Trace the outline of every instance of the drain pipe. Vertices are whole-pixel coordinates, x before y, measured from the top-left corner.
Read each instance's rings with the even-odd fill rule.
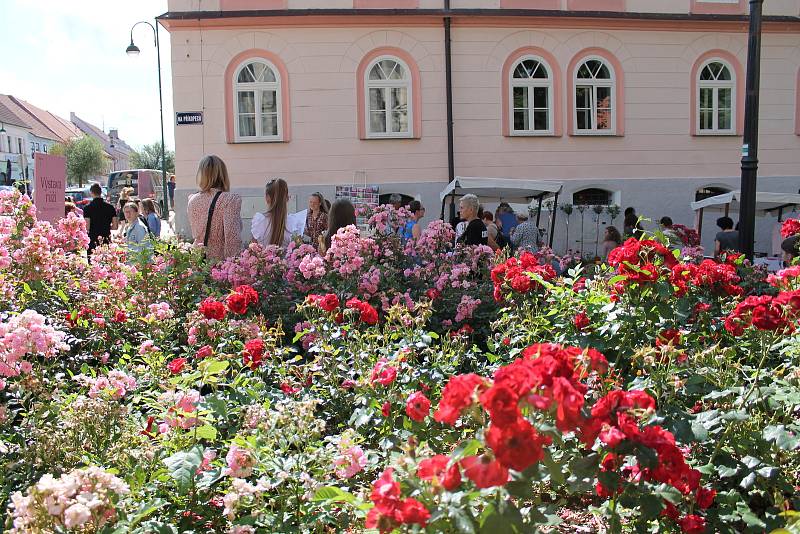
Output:
[[[448,158],[448,183],[452,182],[455,178],[454,147],[453,112],[452,70],[451,33],[450,0],[444,0],[444,8],[446,15],[443,20],[444,30],[445,66],[446,88],[446,112],[447,128]],[[450,210],[451,219],[455,214],[454,197],[451,201]],[[441,217],[444,221],[445,211],[445,203],[443,200],[441,213]]]

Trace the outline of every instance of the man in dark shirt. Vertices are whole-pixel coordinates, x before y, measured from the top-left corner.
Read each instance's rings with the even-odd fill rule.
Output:
[[[715,235],[715,257],[718,257],[721,253],[726,251],[733,252],[740,252],[739,239],[739,232],[735,230],[733,220],[729,217],[725,216],[717,219],[717,226],[722,230]]]
[[[115,208],[104,200],[102,198],[102,189],[98,183],[93,183],[89,189],[93,199],[83,210],[84,217],[87,221],[88,233],[90,239],[89,250],[89,255],[98,246],[101,237],[104,243],[110,241],[111,230],[117,228],[117,217]]]
[[[474,194],[467,194],[459,201],[459,211],[462,218],[468,223],[464,232],[459,238],[458,242],[465,245],[489,245],[488,231],[482,220],[478,217],[479,209],[479,200]]]

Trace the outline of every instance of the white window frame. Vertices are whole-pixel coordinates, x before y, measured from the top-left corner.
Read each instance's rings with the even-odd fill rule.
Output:
[[[601,56],[591,55],[583,58],[577,62],[572,77],[573,81],[572,90],[572,107],[573,135],[604,136],[611,136],[616,135],[616,127],[618,110],[616,93],[617,81],[615,69],[608,60]],[[592,129],[578,129],[578,113],[577,90],[578,86],[588,86],[592,88],[591,113]],[[597,129],[597,87],[610,87],[611,125],[610,129]],[[608,70],[611,77],[607,80],[578,78],[578,72],[585,63],[593,60],[600,61]]]
[[[230,82],[233,86],[233,96],[232,100],[234,128],[234,141],[238,143],[259,142],[278,142],[283,141],[283,115],[282,102],[283,98],[280,72],[272,62],[260,57],[247,58],[235,69],[233,78]],[[240,129],[238,99],[239,91],[253,91],[255,96],[255,112],[256,136],[240,136]],[[273,90],[276,94],[276,107],[277,135],[261,135],[261,93],[266,90]],[[253,63],[261,63],[271,70],[275,77],[276,82],[239,83],[238,79],[241,72],[246,66]]]
[[[737,117],[737,90],[736,86],[737,82],[735,69],[729,62],[720,58],[710,58],[701,64],[697,71],[697,76],[695,81],[696,101],[696,109],[694,110],[696,125],[695,131],[697,135],[718,136],[737,135],[736,121]],[[730,128],[724,129],[718,129],[718,116],[719,112],[718,103],[718,90],[722,88],[727,88],[731,89],[731,117]],[[701,88],[709,88],[713,89],[712,98],[712,120],[713,128],[709,129],[701,129]],[[730,80],[701,80],[701,76],[706,67],[712,63],[720,63],[727,69],[731,78]]]
[[[554,108],[553,71],[548,62],[538,55],[525,55],[516,60],[508,73],[509,79],[508,109],[509,125],[509,135],[514,136],[554,136]],[[514,89],[520,87],[526,88],[528,93],[528,113],[530,113],[530,126],[534,125],[534,110],[533,87],[547,87],[548,111],[548,128],[544,130],[529,129],[525,130],[515,130],[514,123],[515,106],[514,99]],[[544,68],[547,74],[547,80],[535,79],[522,79],[514,78],[514,73],[519,65],[528,60],[536,61]]]
[[[414,138],[414,115],[416,111],[413,104],[413,74],[407,63],[398,57],[391,55],[382,55],[369,62],[364,74],[364,104],[365,130],[367,139],[373,139]],[[388,89],[397,88],[406,88],[407,93],[408,127],[406,132],[371,132],[370,89],[376,88]],[[406,77],[401,80],[370,80],[370,72],[377,63],[386,60],[390,60],[395,62],[405,69]],[[387,117],[387,128],[389,127],[391,116],[391,98],[384,98],[385,104],[384,111]],[[387,96],[391,92],[387,90]]]

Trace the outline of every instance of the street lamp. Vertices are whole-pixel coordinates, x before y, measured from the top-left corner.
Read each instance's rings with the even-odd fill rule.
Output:
[[[746,86],[744,128],[741,165],[741,178],[740,221],[739,226],[740,248],[748,259],[753,260],[754,253],[756,196],[757,192],[759,108],[760,68],[762,12],[763,0],[750,0],[750,19]]]
[[[126,49],[126,53],[130,56],[136,56],[140,53],[140,49],[134,44],[133,37],[133,30],[140,24],[144,24],[150,27],[154,33],[154,40],[157,53],[158,85],[159,97],[161,131],[162,195],[162,219],[168,220],[169,216],[169,199],[167,183],[166,162],[164,128],[163,105],[159,40],[157,27],[158,25],[157,19],[154,25],[146,21],[141,21],[136,23],[131,27],[130,34],[130,44]]]

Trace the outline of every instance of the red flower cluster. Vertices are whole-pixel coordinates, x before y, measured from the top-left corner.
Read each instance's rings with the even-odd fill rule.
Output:
[[[245,349],[243,352],[243,364],[253,370],[254,370],[261,366],[263,362],[264,352],[265,348],[263,340],[256,338],[248,341],[245,345]]]
[[[476,400],[475,394],[476,388],[482,388],[486,387],[486,381],[483,377],[471,373],[463,375],[456,375],[451,378],[444,388],[438,408],[434,415],[434,419],[438,422],[454,425],[461,414],[463,410],[473,405]]]
[[[249,285],[242,285],[236,287],[226,300],[227,308],[233,313],[241,315],[245,314],[249,306],[258,303],[259,299],[258,293]]]
[[[800,234],[800,219],[788,219],[783,222],[781,229],[781,237],[787,238],[795,235]]]
[[[430,414],[431,402],[422,391],[416,391],[409,396],[406,403],[406,414],[413,420],[417,422],[422,422]]]
[[[573,319],[573,323],[575,327],[578,331],[581,331],[588,327],[591,323],[590,319],[583,310],[575,315]]]
[[[359,311],[361,321],[369,325],[377,324],[378,320],[378,315],[377,311],[373,306],[354,297],[350,299],[346,302],[346,307],[349,309],[353,309]]]
[[[494,284],[494,299],[499,302],[503,300],[503,291],[509,289],[522,294],[539,289],[542,285],[534,277],[547,281],[554,279],[557,275],[551,265],[540,265],[537,258],[529,252],[523,252],[519,258],[512,257],[505,262],[494,267],[491,272],[491,277]]]
[[[187,362],[187,358],[176,358],[167,363],[167,367],[172,374],[178,374],[182,371],[185,366]]]
[[[403,524],[414,524],[424,527],[430,517],[430,513],[421,502],[413,498],[401,499],[401,491],[400,484],[393,480],[393,469],[389,468],[382,473],[381,477],[373,483],[371,497],[374,506],[367,515],[365,527],[369,529],[378,529],[382,534],[391,532]]]
[[[202,301],[199,307],[199,312],[207,319],[223,320],[227,311],[225,305],[211,297],[208,297]]]
[[[675,224],[671,227],[684,246],[692,247],[699,246],[701,242],[699,234],[695,229],[679,224]]]
[[[417,477],[422,480],[430,482],[435,486],[440,485],[448,491],[452,491],[459,487],[461,483],[461,474],[458,464],[454,464],[448,468],[450,461],[450,457],[443,455],[437,455],[433,457],[423,460],[418,464],[417,471]]]
[[[777,273],[768,275],[767,279],[767,283],[777,288],[784,290],[789,290],[795,287],[797,287],[800,282],[800,265],[795,265],[779,271]]]
[[[384,386],[388,386],[395,381],[397,374],[397,368],[389,365],[387,359],[381,358],[375,365],[372,371],[370,380],[374,386],[375,382]]]
[[[618,274],[626,277],[626,283],[644,283],[658,281],[660,274],[660,269],[662,265],[670,269],[678,263],[674,255],[662,244],[653,240],[639,240],[630,237],[623,245],[614,249],[609,253],[608,260],[609,265],[617,268]]]
[[[782,292],[776,297],[765,295],[748,297],[737,305],[736,308],[725,318],[725,329],[735,336],[741,336],[746,328],[752,326],[760,330],[788,333],[794,331],[800,312],[800,290]]]
[[[698,264],[675,264],[671,270],[670,281],[676,289],[676,295],[681,296],[687,293],[690,287],[701,290],[705,293],[710,292],[717,295],[726,295],[737,296],[743,294],[743,289],[737,284],[742,280],[737,274],[735,266],[727,263],[720,263],[707,259]]]
[[[330,313],[338,309],[340,305],[340,300],[336,294],[327,294],[323,296],[321,295],[311,294],[306,299],[307,303],[314,304],[326,312]]]
[[[699,508],[704,509],[712,505],[716,491],[700,487],[701,473],[687,464],[683,454],[676,444],[674,435],[656,424],[640,428],[640,424],[644,418],[655,410],[655,400],[645,392],[637,390],[629,391],[613,390],[596,403],[591,410],[592,418],[582,427],[580,438],[587,446],[592,446],[597,438],[609,448],[615,450],[625,441],[643,445],[654,450],[657,456],[657,465],[653,468],[645,468],[639,465],[623,469],[623,478],[637,482],[641,479],[671,485],[687,496],[692,495]],[[623,458],[615,452],[606,456],[601,464],[601,472],[617,471],[624,463]],[[603,497],[609,497],[619,492],[621,487],[609,488],[598,482],[596,489],[598,494]],[[672,510],[668,506],[664,513],[677,520],[678,514],[677,509]]]

